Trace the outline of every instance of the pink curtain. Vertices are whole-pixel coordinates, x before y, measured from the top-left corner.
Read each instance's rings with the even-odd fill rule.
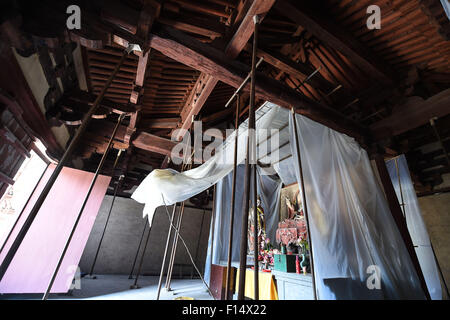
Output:
[[[46,289],[83,202],[84,198],[87,193],[94,174],[89,172],[64,167],[57,179],[11,263],[0,284],[0,293],[43,293]],[[69,290],[80,259],[110,181],[110,177],[99,175],[87,203],[53,286],[52,293],[64,293]],[[0,257],[0,261],[2,261],[38,197],[55,168],[54,164],[50,165],[38,185],[14,230]]]

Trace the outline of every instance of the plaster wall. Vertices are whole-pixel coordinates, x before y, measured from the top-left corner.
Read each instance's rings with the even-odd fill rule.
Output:
[[[117,197],[115,201],[95,267],[94,274],[124,274],[128,275],[133,263],[144,226],[148,222],[142,216],[143,206],[132,199]],[[206,209],[185,208],[181,230],[182,235],[199,269],[203,271],[209,234],[211,211]],[[159,207],[155,215],[151,230],[142,270],[142,275],[159,275],[163,258],[169,224],[167,213],[164,207]],[[103,229],[112,200],[112,196],[106,196],[104,199],[80,262],[80,268],[82,272],[89,272]],[[185,275],[190,275],[192,271],[190,259],[181,241],[179,239],[175,264],[187,265],[182,267],[174,266],[174,277],[180,275],[180,271]],[[141,255],[148,232],[148,225],[146,231],[140,253]],[[168,213],[172,214],[172,207],[167,207]],[[139,257],[135,269],[136,273],[139,263]]]

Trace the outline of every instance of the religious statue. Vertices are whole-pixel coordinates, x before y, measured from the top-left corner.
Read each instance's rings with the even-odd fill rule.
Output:
[[[300,219],[303,215],[303,211],[301,208],[301,202],[300,195],[299,191],[297,191],[292,202],[291,201],[288,197],[285,197],[286,206],[287,206],[288,215],[288,219],[294,219],[296,220]]]
[[[265,244],[266,234],[265,217],[263,208],[261,206],[261,200],[259,195],[257,198],[257,206],[258,220],[257,218],[258,226],[257,225],[258,243],[260,244]],[[252,254],[254,250],[254,227],[255,229],[254,222],[254,209],[252,206],[249,211],[248,222],[248,254]]]

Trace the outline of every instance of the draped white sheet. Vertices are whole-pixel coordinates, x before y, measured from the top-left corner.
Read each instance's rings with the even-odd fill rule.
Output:
[[[148,175],[135,191],[131,197],[135,200],[145,204],[144,211],[144,218],[147,214],[150,224],[156,208],[163,205],[171,205],[185,200],[209,188],[225,177],[233,168],[235,137],[236,131],[234,131],[216,151],[215,155],[208,160],[202,165],[196,168],[181,173],[171,169],[155,169]],[[279,110],[268,106],[263,106],[256,112],[256,129],[270,129],[271,126]],[[237,163],[239,164],[245,161],[248,130],[247,120],[240,125],[238,132],[238,146]],[[256,135],[257,142],[262,141],[266,138],[267,131],[263,130],[257,130]]]
[[[354,139],[342,134],[300,115],[296,115],[297,125],[306,192],[306,201],[309,212],[315,275],[319,299],[423,299],[424,295],[419,280],[404,243],[394,221],[385,198],[376,181],[366,151],[360,147]],[[380,269],[381,289],[369,290],[367,285],[373,272],[372,265]],[[300,182],[298,160],[295,144],[295,136],[292,117],[290,117],[291,147],[298,180]]]
[[[423,299],[424,295],[418,278],[400,234],[395,224],[385,199],[376,181],[366,152],[359,146],[355,140],[300,115],[296,115],[305,180],[307,203],[309,209],[318,299]],[[217,151],[215,156],[197,168],[181,173],[171,170],[155,170],[145,179],[131,197],[137,201],[145,204],[144,215],[148,214],[150,222],[156,207],[183,201],[201,192],[225,178],[233,170],[234,134],[233,133]],[[299,181],[299,171],[294,142],[294,132],[292,120],[288,110],[267,102],[257,112],[256,128],[279,129],[279,145],[264,151],[258,150],[260,162],[272,164],[283,182]],[[242,163],[245,158],[247,123],[240,125],[238,148],[238,164]],[[373,265],[380,270],[381,290],[369,290],[367,284],[374,272]],[[219,253],[226,250],[223,241],[214,243]],[[261,136],[257,133],[259,143],[264,141],[264,132]],[[240,237],[239,232],[234,239],[239,243]],[[237,206],[237,216],[242,214]],[[272,196],[279,198],[279,193]],[[239,217],[235,223],[240,224]]]
[[[231,202],[232,188],[232,171],[216,184],[216,191],[214,213],[215,217],[213,222],[215,227],[211,229],[208,246],[207,257],[205,263],[205,281],[209,282],[210,276],[210,263],[217,264],[226,264],[228,256],[228,250],[230,223]],[[279,178],[262,174],[259,167],[257,173],[257,192],[261,199],[261,205],[264,211],[267,237],[274,243],[276,231],[279,220],[280,192],[282,184]],[[244,180],[245,172],[245,166],[241,165],[237,167],[235,210],[233,229],[232,256],[231,259],[233,266],[239,267],[240,250],[241,228],[244,188],[244,184],[239,182]]]
[[[406,219],[406,224],[414,246],[431,298],[437,300],[442,299],[442,290],[437,267],[433,251],[431,247],[431,243],[421,212],[413,184],[409,172],[409,170],[405,156],[402,155],[397,158],[398,172],[395,159],[387,161],[386,165],[399,201],[400,203],[403,195],[404,204],[403,208]],[[400,191],[400,183],[402,191]]]

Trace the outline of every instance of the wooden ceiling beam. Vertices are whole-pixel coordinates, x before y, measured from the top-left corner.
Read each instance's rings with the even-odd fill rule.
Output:
[[[397,108],[392,115],[382,120],[371,125],[370,129],[375,139],[378,140],[398,135],[413,129],[429,123],[430,119],[436,117],[440,118],[450,114],[450,89],[447,89],[434,96],[433,96],[425,100],[417,96],[415,101],[411,101]]]
[[[221,51],[202,43],[183,33],[168,27],[163,27],[156,33],[152,33],[150,40],[150,46],[175,60],[190,66],[216,79],[236,88],[240,86],[248,72],[248,66],[242,64],[236,61],[232,61]],[[256,96],[260,99],[270,101],[286,108],[296,107],[297,112],[339,131],[346,133],[354,137],[359,138],[368,134],[368,130],[355,122],[347,118],[340,113],[328,107],[307,98],[298,92],[274,79],[268,77],[262,74],[258,73],[258,80],[256,84]],[[249,91],[249,83],[243,90]]]
[[[276,2],[275,8],[284,16],[306,28],[306,30],[312,34],[324,43],[336,49],[345,55],[367,74],[373,76],[387,85],[391,85],[395,82],[395,76],[390,70],[388,65],[377,57],[365,45],[361,43],[349,33],[339,26],[333,23],[331,19],[317,15],[317,10],[312,10],[305,4],[301,1],[297,1],[294,6],[290,1],[284,0]]]
[[[151,0],[146,0],[139,16],[138,29],[136,33],[138,37],[142,37],[146,42],[147,40],[153,24],[155,20],[160,14],[161,6],[158,2]],[[130,97],[130,102],[133,104],[137,104],[141,99],[143,92],[150,52],[149,48],[142,48],[143,50],[139,55],[139,57],[135,80]],[[136,112],[131,115],[129,125],[124,139],[125,143],[129,144],[132,137],[136,130],[136,127],[139,120],[139,114],[142,107],[138,106]]]
[[[231,59],[235,59],[244,48],[253,33],[254,28],[253,17],[256,15],[260,15],[261,21],[274,4],[275,0],[254,0],[251,4],[228,44],[225,50],[225,55]],[[180,128],[186,130],[190,128],[193,116],[196,116],[201,110],[210,95],[217,84],[218,80],[210,75],[202,73],[199,77],[191,92],[191,93],[182,109],[181,114],[182,121],[179,125]],[[176,138],[181,139],[181,135]]]
[[[299,62],[298,63],[279,53],[272,51],[268,49],[257,49],[257,56],[264,59],[265,62],[271,65],[281,71],[294,77],[299,80],[303,80],[313,73],[315,70],[312,66],[308,66],[307,64]],[[329,81],[324,78],[319,74],[310,79],[308,82],[310,84],[315,88],[326,92],[330,92],[337,85],[334,85]],[[248,52],[252,52],[252,45],[247,43],[246,48]]]

